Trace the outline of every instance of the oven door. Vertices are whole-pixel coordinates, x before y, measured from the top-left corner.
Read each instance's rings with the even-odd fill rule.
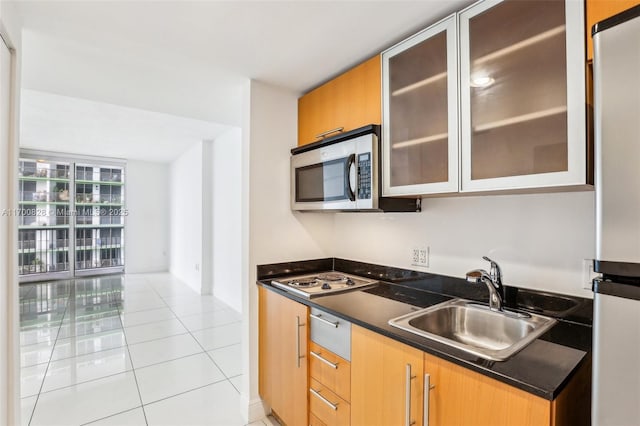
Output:
[[[292,210],[351,210],[357,208],[356,194],[357,186],[356,144],[352,141],[344,141],[291,156],[291,204]]]

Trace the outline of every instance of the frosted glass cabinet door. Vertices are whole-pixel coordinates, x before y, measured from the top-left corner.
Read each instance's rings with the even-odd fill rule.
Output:
[[[457,192],[458,186],[457,41],[455,16],[451,16],[382,53],[383,94],[383,195],[417,195],[434,193]]]
[[[470,7],[460,13],[461,69],[461,143],[462,191],[509,189],[582,184],[586,183],[585,146],[584,42],[582,37],[583,17],[583,2],[555,0],[488,0]]]

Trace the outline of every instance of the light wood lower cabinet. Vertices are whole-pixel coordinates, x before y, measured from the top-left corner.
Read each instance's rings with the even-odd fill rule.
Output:
[[[423,395],[423,352],[357,326],[352,326],[351,385],[351,425],[356,426],[422,425]]]
[[[426,411],[429,417],[428,426],[462,425],[487,426],[542,426],[589,425],[590,383],[590,364],[586,363],[555,401],[547,400],[431,355],[425,354],[424,373],[428,376],[431,387]]]
[[[351,375],[350,362],[311,340],[309,353],[310,379],[311,383],[309,391],[310,426],[350,426],[350,419]]]
[[[351,395],[351,371],[350,362],[340,357],[312,341],[310,344],[309,360],[310,366],[310,376],[331,390],[344,400],[349,402]]]
[[[328,426],[323,422],[316,416],[312,413],[310,413],[309,418],[309,426]]]
[[[268,403],[274,414],[288,426],[308,425],[308,364],[306,356],[308,349],[308,307],[259,286],[259,393],[263,400]]]
[[[311,378],[310,391],[310,410],[312,415],[323,424],[330,426],[346,426],[350,425],[351,415],[350,408],[350,404],[331,391],[328,387],[323,385],[315,379]]]
[[[578,426],[590,424],[591,362],[585,362],[555,400],[550,401],[416,349],[361,327],[351,325],[351,358],[350,362],[314,342],[308,342],[308,307],[260,286],[259,291],[259,393],[278,418],[287,426],[407,426],[412,425],[455,426]]]
[[[485,425],[489,426],[512,425],[526,426],[533,425],[550,425],[550,401],[546,400],[433,356],[425,354],[425,373],[430,375],[429,407],[429,426],[460,425],[474,424],[478,426]]]

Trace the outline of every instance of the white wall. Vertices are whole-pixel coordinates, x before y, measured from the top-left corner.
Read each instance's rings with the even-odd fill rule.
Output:
[[[129,212],[126,217],[125,246],[125,265],[127,273],[141,273],[167,271],[169,267],[169,202],[170,198],[169,185],[169,165],[164,163],[156,163],[140,161],[128,161],[126,171],[126,208]]]
[[[242,138],[243,142],[243,195],[242,205],[243,245],[242,285],[243,319],[243,382],[242,406],[247,420],[254,420],[264,415],[258,394],[258,327],[256,265],[296,259],[310,259],[330,256],[330,241],[333,231],[333,215],[311,213],[301,214],[291,212],[289,201],[289,150],[296,145],[297,133],[297,94],[256,81],[247,83],[244,102]]]
[[[14,215],[0,215],[0,222],[0,292],[0,365],[0,424],[20,424],[20,370],[19,347],[19,313],[17,278],[17,255],[14,249],[17,239],[17,228]],[[0,2],[0,33],[8,46],[12,50],[8,64],[3,62],[1,72],[3,84],[0,89],[0,98],[2,102],[0,150],[0,205],[0,209],[17,209],[17,173],[19,137],[19,120],[21,60],[21,22],[13,2]],[[8,87],[4,83],[8,81]]]
[[[213,225],[211,241],[213,241],[213,294],[239,312],[242,310],[241,267],[241,206],[242,176],[242,133],[240,128],[235,128],[220,136],[213,141],[213,149],[211,161],[211,168],[213,172]]]
[[[212,164],[213,152],[213,140],[206,140],[202,142],[202,156],[201,160],[202,176],[202,223],[200,243],[201,245],[201,294],[209,295],[213,294],[213,273],[214,267],[213,260],[213,252],[214,242],[212,238],[214,226],[213,221],[213,181],[214,173]]]
[[[337,257],[461,277],[469,270],[490,267],[481,257],[487,255],[500,263],[506,284],[592,298],[592,292],[582,288],[582,260],[595,257],[594,192],[588,192],[546,194],[473,196],[469,197],[424,199],[422,213],[370,214],[336,213],[334,236],[357,234],[357,238],[337,238],[331,254]],[[410,247],[423,245],[430,246],[430,268],[417,268],[410,265]]]
[[[196,143],[170,164],[168,192],[166,194],[169,203],[170,231],[170,272],[198,292],[202,292],[202,277],[201,273],[202,255],[203,191],[202,168],[203,143]]]

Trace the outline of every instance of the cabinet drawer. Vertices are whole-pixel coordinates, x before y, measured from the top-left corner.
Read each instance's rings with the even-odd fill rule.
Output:
[[[312,341],[327,349],[346,360],[350,361],[351,357],[351,323],[340,318],[334,316],[316,308],[312,308],[310,318],[310,335]]]
[[[350,401],[350,383],[351,371],[350,362],[340,357],[328,350],[311,341],[309,358],[310,366],[310,376],[315,379],[335,393],[341,398],[348,402]]]
[[[312,377],[309,393],[310,407],[310,413],[327,426],[340,425],[350,425],[350,404],[339,397]]]
[[[312,413],[310,413],[309,418],[309,426],[327,426],[326,424],[319,419]]]

